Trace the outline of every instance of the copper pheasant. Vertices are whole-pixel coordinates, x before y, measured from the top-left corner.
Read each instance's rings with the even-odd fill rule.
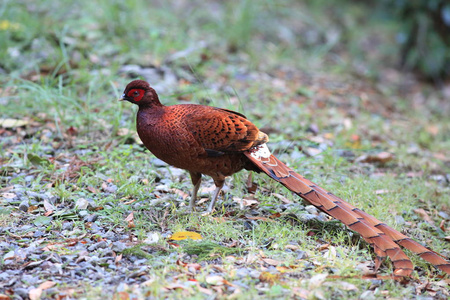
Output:
[[[268,136],[262,132],[243,115],[230,110],[201,105],[187,104],[168,106],[162,105],[155,90],[145,81],[135,80],[128,84],[121,99],[138,105],[137,122],[137,132],[144,145],[157,157],[171,165],[188,171],[194,186],[189,204],[190,209],[194,208],[202,175],[211,176],[216,186],[207,211],[212,212],[219,193],[224,184],[225,178],[243,169],[265,173],[308,202],[340,221],[359,234],[373,247],[377,257],[376,262],[377,269],[385,257],[390,257],[394,266],[394,278],[412,275],[413,265],[410,259],[399,247],[402,246],[417,254],[444,272],[450,275],[450,263],[439,254],[423,246],[368,214],[354,207],[350,204],[298,174],[272,155],[266,144]]]

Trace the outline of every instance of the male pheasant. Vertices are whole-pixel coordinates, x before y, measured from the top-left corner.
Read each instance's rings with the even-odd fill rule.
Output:
[[[128,84],[121,99],[138,105],[137,122],[137,132],[144,145],[157,157],[171,165],[188,171],[194,186],[188,208],[193,209],[201,181],[202,174],[212,177],[216,187],[207,211],[212,212],[219,193],[223,186],[225,178],[243,169],[265,173],[308,202],[342,222],[351,229],[357,232],[373,247],[377,257],[376,262],[377,269],[385,257],[390,257],[394,266],[394,278],[399,279],[412,274],[413,264],[407,255],[400,249],[399,245],[417,254],[444,272],[450,275],[450,263],[439,254],[423,246],[368,214],[358,209],[295,172],[271,154],[266,144],[269,138],[241,114],[230,110],[201,105],[187,104],[168,106],[162,105],[155,90],[145,81],[135,80]]]

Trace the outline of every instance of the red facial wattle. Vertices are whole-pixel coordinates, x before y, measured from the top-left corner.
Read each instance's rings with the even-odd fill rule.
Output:
[[[143,98],[144,94],[144,90],[140,89],[132,89],[128,92],[127,97],[131,98],[136,102],[140,101]]]

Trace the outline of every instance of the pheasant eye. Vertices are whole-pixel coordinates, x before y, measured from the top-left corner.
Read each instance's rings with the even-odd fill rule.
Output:
[[[131,89],[127,94],[128,97],[133,98],[134,101],[139,101],[143,98],[144,94],[144,90],[140,89]]]

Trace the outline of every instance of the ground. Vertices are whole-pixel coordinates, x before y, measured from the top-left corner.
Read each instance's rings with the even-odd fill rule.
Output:
[[[127,83],[136,78],[146,79],[155,87],[163,104],[200,103],[240,111],[271,137],[269,146],[278,157],[302,175],[432,249],[448,257],[450,220],[450,83],[434,86],[397,67],[396,24],[372,8],[349,1],[315,1],[313,5],[302,1],[206,1],[77,1],[72,3],[52,1],[6,1],[0,8],[0,272],[0,299],[74,298],[79,299],[205,298],[388,299],[447,299],[449,278],[409,252],[416,267],[412,280],[400,284],[389,277],[393,270],[389,261],[383,262],[377,279],[373,274],[374,252],[358,235],[301,200],[265,175],[241,172],[229,178],[212,216],[186,212],[191,184],[186,172],[166,165],[145,150],[135,133],[135,106],[117,101]],[[204,181],[198,208],[204,211],[214,186],[210,179]]]

